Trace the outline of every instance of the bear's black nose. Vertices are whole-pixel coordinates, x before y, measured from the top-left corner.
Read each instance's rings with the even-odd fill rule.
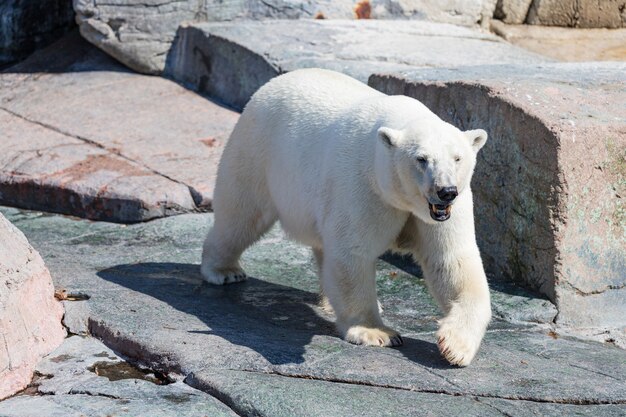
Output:
[[[444,187],[440,188],[437,192],[438,197],[443,201],[446,202],[450,202],[454,200],[457,196],[458,195],[457,188],[458,187],[452,186],[450,187]]]

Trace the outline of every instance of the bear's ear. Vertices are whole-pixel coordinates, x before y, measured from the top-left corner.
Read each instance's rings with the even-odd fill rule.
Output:
[[[398,145],[400,138],[401,133],[400,131],[385,127],[382,127],[377,130],[379,139],[388,147],[394,147]]]
[[[463,132],[467,138],[470,142],[470,144],[476,153],[483,147],[487,140],[488,136],[485,130],[479,129],[475,129],[477,130],[472,130]]]

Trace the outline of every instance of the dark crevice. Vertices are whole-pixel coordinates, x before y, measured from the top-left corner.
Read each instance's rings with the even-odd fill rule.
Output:
[[[89,391],[85,390],[73,389],[66,394],[71,395],[85,395],[97,397],[103,397],[112,399],[125,400],[130,400],[130,399],[102,393],[96,393]]]
[[[616,285],[608,285],[603,288],[595,290],[589,291],[584,291],[576,287],[569,282],[561,282],[561,285],[564,285],[568,287],[572,290],[578,295],[583,297],[602,294],[608,291],[613,290],[620,290],[626,288],[626,284]]]

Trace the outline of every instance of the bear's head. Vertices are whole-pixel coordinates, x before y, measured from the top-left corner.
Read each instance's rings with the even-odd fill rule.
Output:
[[[378,140],[375,165],[377,181],[387,200],[396,207],[411,212],[422,220],[429,223],[447,221],[452,214],[454,202],[469,188],[476,161],[476,156],[487,140],[487,133],[481,129],[467,131],[463,132],[453,126],[438,119],[435,121],[420,119],[400,129],[382,126],[377,131]]]

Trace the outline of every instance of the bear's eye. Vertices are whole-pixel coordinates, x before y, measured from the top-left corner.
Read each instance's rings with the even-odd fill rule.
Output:
[[[459,162],[461,161],[461,157],[459,156],[455,156],[454,160],[456,161],[454,162]]]
[[[416,157],[417,162],[421,164],[423,164],[427,163],[427,158],[423,156],[420,156]]]

